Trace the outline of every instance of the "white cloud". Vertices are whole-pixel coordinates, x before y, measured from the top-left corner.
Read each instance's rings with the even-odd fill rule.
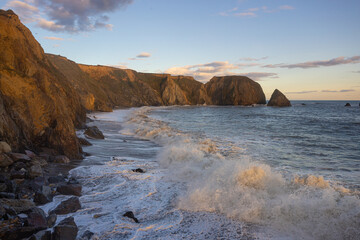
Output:
[[[284,6],[280,6],[279,9],[282,10],[292,10],[296,9],[292,6],[288,5],[282,5]]]
[[[64,30],[65,26],[57,24],[53,21],[49,21],[45,19],[41,18],[40,18],[37,23],[37,27],[38,26],[42,28],[50,31],[55,31],[53,32]]]
[[[44,39],[52,40],[57,41],[63,41],[64,39],[63,38],[55,37],[46,37],[48,36],[44,37]]]
[[[139,54],[135,57],[140,58],[147,58],[151,57],[151,54],[147,52],[143,52]]]

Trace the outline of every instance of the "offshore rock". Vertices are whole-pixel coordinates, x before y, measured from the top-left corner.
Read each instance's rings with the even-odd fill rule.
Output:
[[[93,127],[88,127],[85,131],[84,133],[86,137],[93,139],[104,139],[104,135],[103,134],[96,126],[91,126]]]
[[[292,105],[291,104],[289,100],[288,100],[284,94],[277,89],[276,88],[272,95],[267,105],[268,106],[284,107],[288,107]]]
[[[222,77],[213,77],[209,82],[205,84],[205,89],[209,98],[206,104],[211,105],[242,105],[246,106],[254,104],[266,104],[265,95],[260,85],[256,82],[244,76],[226,76]]]

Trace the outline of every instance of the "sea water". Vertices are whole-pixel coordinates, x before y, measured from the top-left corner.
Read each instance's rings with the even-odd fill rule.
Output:
[[[83,148],[92,155],[86,158],[78,168],[70,172],[83,184],[82,209],[72,215],[79,227],[79,236],[87,230],[94,232],[97,239],[358,239],[360,235],[360,107],[344,107],[345,102],[293,102],[293,108],[277,108],[261,106],[249,107],[230,106],[226,107],[202,106],[143,107],[89,115],[95,120],[89,125],[96,125],[104,132],[105,140],[92,140],[93,146]],[[122,214],[131,210],[141,223],[136,223]],[[50,210],[66,196],[58,196],[53,203],[45,206],[44,210]],[[145,173],[133,172],[140,167]]]

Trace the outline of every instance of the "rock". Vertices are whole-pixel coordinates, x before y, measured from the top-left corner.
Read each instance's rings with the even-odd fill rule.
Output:
[[[55,214],[50,214],[47,218],[47,224],[48,228],[52,228],[55,224],[57,219],[57,215]]]
[[[81,205],[78,197],[72,197],[62,202],[53,210],[49,212],[49,214],[53,214],[54,213],[60,215],[76,212],[77,210],[81,209]]]
[[[39,205],[45,204],[52,201],[52,192],[50,187],[48,186],[42,186],[41,191],[36,192],[34,198],[34,202]]]
[[[205,89],[207,94],[209,98],[205,104],[212,105],[242,105],[249,106],[253,104],[266,104],[265,95],[260,85],[256,82],[244,76],[226,76],[222,77],[213,77],[210,81],[205,84]]]
[[[26,155],[27,154],[15,153],[10,153],[10,155],[14,161],[18,161],[29,162],[31,161],[31,158]]]
[[[2,206],[0,206],[0,219],[3,218],[3,217],[6,213],[6,211],[4,207]]]
[[[92,144],[87,140],[83,138],[78,138],[80,144],[84,146],[91,146]]]
[[[42,230],[47,228],[47,221],[45,213],[42,209],[35,207],[24,212],[28,215],[28,217],[25,222],[27,226],[30,226],[35,228],[38,230]]]
[[[145,173],[145,171],[143,169],[139,168],[135,169],[134,169],[131,171],[141,173]]]
[[[132,219],[137,223],[139,223],[138,219],[135,217],[132,211],[129,211],[127,212],[122,216],[127,217]]]
[[[43,172],[41,166],[38,164],[31,166],[28,173],[30,178],[42,177],[43,176]]]
[[[346,107],[351,107],[351,104],[350,103],[346,103],[345,106]]]
[[[0,205],[5,206],[4,208],[12,215],[10,211],[15,211],[15,214],[25,212],[35,207],[35,205],[32,201],[24,199],[0,199]]]
[[[4,192],[0,192],[0,198],[2,198],[15,199],[15,194],[13,193]]]
[[[36,156],[37,155],[33,152],[29,150],[25,150],[25,154],[29,157],[31,158],[35,158]]]
[[[82,186],[79,184],[65,184],[58,186],[56,190],[58,192],[61,194],[66,195],[70,195],[81,196]]]
[[[12,169],[16,169],[14,170],[18,171],[22,169],[26,169],[27,167],[27,165],[23,162],[16,162],[12,165]]]
[[[57,176],[51,176],[48,178],[48,182],[52,184],[54,183],[58,183],[65,182],[65,177],[61,175]]]
[[[32,235],[28,240],[51,240],[51,231],[49,230],[44,230],[37,232],[38,233]]]
[[[69,157],[68,159],[66,156],[62,155],[58,156],[56,156],[54,160],[55,163],[70,163]]]
[[[27,172],[24,168],[19,169],[21,170],[15,170],[13,169],[10,173],[10,178],[13,179],[22,179],[26,178]]]
[[[42,167],[43,167],[47,165],[48,165],[48,163],[44,158],[40,157],[36,157],[38,156],[34,157],[33,156],[31,163],[31,164],[35,165],[37,164],[41,166]]]
[[[104,139],[104,135],[103,134],[96,126],[91,126],[93,127],[88,127],[85,131],[84,133],[86,137],[93,139]]]
[[[0,192],[5,192],[7,189],[7,185],[4,183],[0,183]]]
[[[82,240],[91,240],[91,239],[94,234],[94,233],[88,230],[87,230],[82,234],[81,239]]]
[[[292,105],[291,104],[290,102],[286,97],[286,96],[277,89],[273,92],[273,93],[267,105],[268,106],[284,107],[288,107]]]
[[[78,228],[75,222],[73,217],[68,217],[61,221],[58,225],[54,227],[53,240],[75,240],[78,232]]]
[[[4,154],[0,154],[0,167],[3,168],[1,167],[6,167],[10,166],[14,162],[8,155]]]
[[[0,153],[7,153],[12,151],[11,147],[10,146],[7,142],[1,141],[0,142]]]

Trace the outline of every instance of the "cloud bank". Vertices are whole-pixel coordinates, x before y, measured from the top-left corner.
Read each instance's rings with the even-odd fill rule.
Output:
[[[5,8],[11,8],[17,13],[24,22],[36,22],[37,26],[44,29],[55,32],[67,32],[74,33],[94,30],[100,28],[105,28],[111,31],[112,25],[108,23],[109,18],[106,14],[127,6],[133,2],[133,0],[54,0],[9,0],[5,6]]]
[[[271,64],[263,66],[263,67],[270,68],[290,68],[288,69],[297,68],[302,68],[304,69],[321,67],[328,66],[334,66],[338,65],[349,64],[360,63],[360,56],[346,57],[341,56],[341,57],[334,58],[329,60],[317,61],[312,61],[294,64]]]

